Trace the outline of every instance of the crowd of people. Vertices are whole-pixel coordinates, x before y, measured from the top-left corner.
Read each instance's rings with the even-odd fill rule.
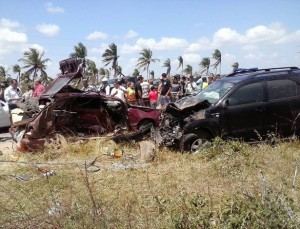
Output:
[[[1,86],[0,91],[0,99],[6,102],[11,110],[17,108],[17,102],[20,101],[25,100],[31,97],[37,97],[45,91],[45,86],[41,84],[41,79],[37,77],[34,81],[34,88],[29,87],[28,85],[27,91],[23,93],[18,85],[18,81],[16,79],[12,79],[9,86],[5,88],[4,86]]]
[[[161,76],[159,86],[155,85],[153,80],[146,81],[141,75],[138,77],[136,82],[132,82],[125,78],[121,80],[115,80],[112,88],[108,84],[108,80],[106,77],[102,79],[102,84],[98,87],[94,87],[88,84],[87,80],[83,80],[83,91],[98,91],[108,96],[116,97],[125,102],[130,104],[150,107],[152,108],[161,109],[167,106],[169,102],[173,102],[187,95],[190,95],[205,88],[214,81],[220,79],[220,74],[215,75],[212,73],[207,77],[200,78],[196,82],[193,76],[184,76],[176,75],[170,80],[164,72]]]
[[[97,91],[108,96],[115,97],[129,104],[151,107],[151,108],[160,109],[165,108],[169,103],[174,101],[187,95],[190,95],[205,88],[214,81],[220,79],[220,75],[215,75],[212,73],[207,77],[199,78],[196,82],[192,75],[186,76],[175,75],[170,80],[164,72],[161,76],[159,84],[155,86],[153,80],[146,81],[141,75],[138,77],[136,82],[132,82],[125,78],[121,80],[115,80],[112,89],[108,82],[108,80],[105,76],[102,80],[102,83],[99,87],[90,85],[87,79],[82,79],[82,86],[81,90],[86,92],[91,91]],[[28,87],[28,90],[24,94],[18,86],[18,81],[14,79],[12,80],[10,85],[5,89],[1,87],[0,90],[0,98],[8,103],[10,109],[16,108],[16,102],[33,97],[37,97],[45,91],[45,86],[42,85],[41,81],[38,77],[34,82],[34,88]]]

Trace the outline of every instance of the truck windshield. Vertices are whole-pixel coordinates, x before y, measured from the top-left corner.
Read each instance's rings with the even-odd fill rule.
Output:
[[[211,84],[204,89],[195,96],[199,101],[203,101],[206,100],[210,103],[213,104],[220,100],[234,85],[234,83],[232,82],[225,81],[221,80],[217,80],[219,81],[216,81]]]

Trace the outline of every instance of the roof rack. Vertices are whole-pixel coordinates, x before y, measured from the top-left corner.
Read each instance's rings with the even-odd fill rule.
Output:
[[[258,72],[268,72],[276,70],[297,70],[300,68],[296,67],[279,67],[275,68],[270,68],[260,69],[256,68],[242,69],[238,69],[234,70],[234,72],[227,75],[226,77],[229,77],[234,76],[238,74],[247,73],[256,72],[260,71]]]

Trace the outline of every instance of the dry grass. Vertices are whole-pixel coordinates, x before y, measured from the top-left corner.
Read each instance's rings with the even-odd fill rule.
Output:
[[[141,162],[123,157],[118,159],[107,156],[116,149],[137,157],[139,153],[136,144],[130,143],[120,146],[102,139],[71,144],[55,151],[51,149],[42,154],[27,154],[21,155],[21,160],[32,162],[41,162],[50,163],[44,165],[22,164],[14,164],[0,176],[0,227],[7,228],[180,228],[235,228],[232,223],[224,222],[225,206],[232,206],[247,197],[259,202],[263,195],[271,197],[271,193],[283,193],[293,201],[292,215],[290,219],[297,226],[299,212],[293,209],[299,209],[299,180],[295,172],[300,159],[300,145],[299,141],[287,142],[281,142],[274,146],[263,144],[251,146],[242,143],[234,142],[225,143],[219,140],[201,154],[195,155],[183,154],[165,149],[159,149],[154,162],[145,167],[122,169],[124,165],[145,165]],[[97,158],[95,165],[99,165],[100,171],[93,173],[89,173],[84,166]],[[37,166],[55,171],[55,176],[45,177],[38,171]],[[8,175],[26,176],[32,179],[28,181],[20,181]],[[266,180],[266,189],[262,184],[262,173]],[[65,165],[54,163],[66,163]]]

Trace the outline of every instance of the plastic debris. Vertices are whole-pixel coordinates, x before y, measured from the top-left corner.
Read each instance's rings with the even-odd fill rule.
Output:
[[[9,156],[11,162],[12,160],[14,162],[19,160],[20,158],[20,157],[12,155]]]
[[[62,208],[60,204],[61,203],[55,203],[53,207],[48,211],[48,215],[51,216],[56,216],[61,214],[62,212]]]

